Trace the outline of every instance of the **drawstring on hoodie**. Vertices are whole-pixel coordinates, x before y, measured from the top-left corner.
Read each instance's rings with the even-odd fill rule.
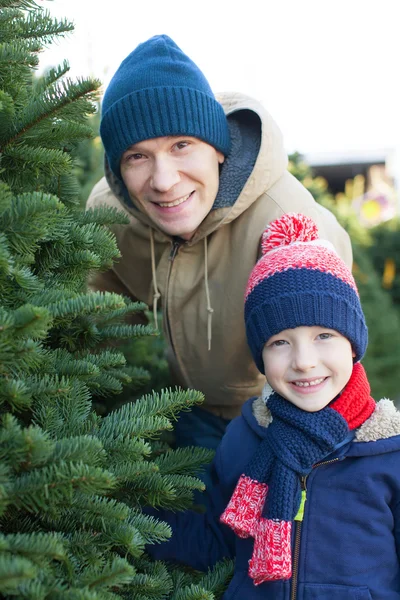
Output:
[[[158,301],[161,295],[158,289],[156,273],[155,256],[154,240],[154,236],[152,228],[150,228],[150,236],[151,258],[151,263],[153,286],[154,291],[153,296],[153,309],[154,323],[156,331],[158,331],[158,318],[157,307]]]
[[[212,315],[214,311],[211,305],[210,294],[208,280],[208,252],[207,239],[205,236],[204,241],[205,271],[205,286],[207,305],[207,336],[208,350],[211,351],[212,331]],[[161,296],[159,291],[157,282],[155,258],[154,237],[153,231],[150,227],[150,237],[151,259],[152,279],[154,292],[153,295],[153,311],[155,327],[158,332],[158,320],[157,309],[158,301]]]
[[[211,351],[212,331],[212,315],[214,311],[211,305],[209,288],[208,281],[208,254],[207,237],[205,237],[204,240],[205,265],[205,284],[207,304],[207,313],[208,311],[207,320],[207,332],[208,350]]]

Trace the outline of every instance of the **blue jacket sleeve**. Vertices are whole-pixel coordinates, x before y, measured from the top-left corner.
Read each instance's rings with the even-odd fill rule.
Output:
[[[212,469],[213,485],[210,495],[209,507],[206,513],[200,514],[190,510],[176,513],[164,510],[157,510],[145,511],[155,517],[168,523],[172,530],[172,537],[166,542],[149,546],[145,549],[155,559],[175,561],[204,572],[222,558],[233,558],[235,550],[235,536],[232,530],[218,521],[220,516],[226,507],[233,490],[229,488],[220,481],[217,465],[220,459],[218,450]]]

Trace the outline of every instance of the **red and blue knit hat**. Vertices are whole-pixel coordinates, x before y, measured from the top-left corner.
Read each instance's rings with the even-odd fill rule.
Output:
[[[312,219],[302,214],[288,213],[269,224],[262,237],[262,255],[250,274],[245,295],[245,323],[248,343],[258,369],[264,374],[262,352],[265,344],[270,337],[284,330],[301,326],[320,326],[336,330],[349,340],[355,353],[355,361],[359,361],[365,353],[368,340],[368,332],[355,281],[348,267],[338,255],[330,242],[319,238],[317,226]]]

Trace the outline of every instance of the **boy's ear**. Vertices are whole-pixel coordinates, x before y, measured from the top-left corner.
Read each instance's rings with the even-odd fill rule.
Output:
[[[352,351],[352,357],[355,358],[356,357],[356,353],[353,349]]]

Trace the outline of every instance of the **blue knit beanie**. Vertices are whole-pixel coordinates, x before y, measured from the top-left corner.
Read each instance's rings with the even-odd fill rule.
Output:
[[[338,331],[351,342],[355,355],[355,361],[360,361],[366,351],[368,340],[368,331],[356,284],[350,270],[336,252],[330,242],[319,238],[317,226],[312,219],[302,214],[289,213],[274,221],[266,229],[262,238],[262,256],[253,268],[248,281],[245,298],[245,324],[248,343],[258,369],[264,374],[262,353],[264,346],[268,339],[284,330],[302,326],[320,326]]]
[[[111,80],[103,98],[100,132],[111,170],[120,178],[120,160],[123,153],[132,145],[138,142],[152,138],[177,135],[185,135],[198,138],[211,145],[226,156],[230,149],[230,137],[226,118],[222,106],[217,102],[205,77],[192,60],[185,55],[172,39],[165,35],[153,37],[136,47],[122,63]]]

